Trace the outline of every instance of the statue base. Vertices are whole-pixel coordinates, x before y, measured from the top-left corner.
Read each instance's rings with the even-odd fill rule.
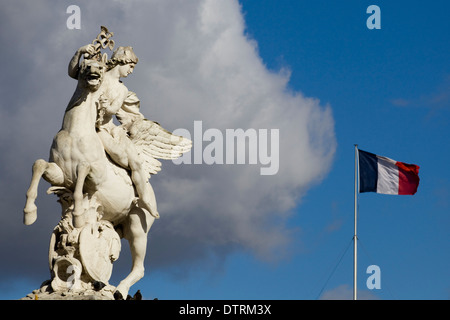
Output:
[[[116,300],[122,296],[114,297],[116,288],[108,283],[112,272],[113,262],[118,258],[121,246],[119,234],[115,230],[112,223],[102,219],[102,213],[99,209],[100,206],[95,197],[85,195],[83,199],[84,211],[82,215],[76,217],[73,213],[73,192],[63,187],[51,187],[47,193],[56,193],[62,206],[62,218],[54,229],[51,237],[49,249],[49,263],[51,279],[44,282],[39,288],[20,300]]]
[[[51,285],[52,281],[48,280],[42,284],[40,289],[33,290],[33,292],[18,300],[142,300],[142,295],[139,289],[132,298],[129,294],[127,297],[117,296],[116,287],[110,285],[106,285],[100,282],[95,282],[92,289],[57,291],[53,290]]]
[[[66,294],[56,292],[52,293],[41,293],[35,294],[33,293],[29,294],[25,297],[19,300],[114,300],[114,297],[107,296],[100,294],[96,292],[92,293],[88,292],[80,293],[64,293]]]
[[[55,291],[52,289],[50,280],[46,281],[42,284],[40,289],[33,290],[33,292],[22,298],[19,300],[115,300],[114,296],[115,288],[114,286],[108,285],[102,287],[97,290],[93,289],[83,290],[77,290]]]

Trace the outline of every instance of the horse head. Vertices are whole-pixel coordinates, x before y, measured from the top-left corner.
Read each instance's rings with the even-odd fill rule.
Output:
[[[106,71],[106,62],[107,58],[105,53],[100,60],[95,58],[89,59],[85,59],[81,62],[80,67],[79,75],[78,77],[79,85],[84,88],[91,92],[97,91],[102,83],[103,81],[104,75]]]

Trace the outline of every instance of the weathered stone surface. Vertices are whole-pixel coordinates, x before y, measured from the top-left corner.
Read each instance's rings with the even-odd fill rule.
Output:
[[[191,149],[192,143],[189,139],[174,135],[155,122],[146,119],[140,111],[140,101],[134,92],[128,90],[121,80],[133,72],[138,60],[131,46],[117,47],[110,59],[100,50],[114,47],[113,33],[102,25],[100,33],[92,43],[79,48],[70,61],[68,70],[69,76],[78,81],[76,89],[66,108],[61,129],[53,139],[49,161],[38,159],[33,166],[33,173],[24,210],[24,223],[31,226],[37,218],[37,207],[35,203],[41,176],[52,185],[47,193],[55,193],[59,198],[62,208],[62,217],[52,234],[49,251],[49,265],[52,278],[36,292],[28,295],[27,299],[98,299],[118,297],[127,297],[130,287],[143,277],[148,233],[154,221],[159,218],[155,196],[148,178],[161,170],[161,162],[156,159],[174,160]],[[130,244],[133,262],[131,273],[115,287],[109,285],[113,262],[118,259],[120,251],[120,238],[126,238]],[[121,124],[116,125],[114,118]]]
[[[110,285],[106,285],[103,283],[95,282],[88,284],[92,286],[88,288],[86,284],[84,287],[74,288],[68,288],[65,290],[54,290],[52,287],[53,280],[48,280],[43,283],[39,289],[34,290],[26,296],[19,300],[114,300],[114,293],[116,289],[115,287]]]
[[[82,293],[66,293],[64,294],[60,292],[48,293],[42,293],[32,294],[34,293],[29,294],[25,297],[19,300],[114,300],[112,293],[108,295],[96,292],[91,292],[87,291]]]

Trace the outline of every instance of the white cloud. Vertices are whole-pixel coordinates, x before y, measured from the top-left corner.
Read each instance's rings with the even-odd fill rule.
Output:
[[[35,4],[46,13],[43,21],[36,17],[27,21],[27,15],[33,15],[28,2],[10,1],[2,3],[2,10],[24,14],[23,19],[15,20],[3,15],[2,27],[8,23],[10,34],[2,33],[2,43],[13,43],[13,50],[21,53],[8,68],[26,79],[20,86],[12,88],[0,110],[9,121],[0,128],[2,137],[9,133],[10,139],[1,139],[2,146],[10,151],[1,158],[6,166],[15,164],[14,176],[3,174],[25,186],[31,176],[31,163],[39,157],[46,157],[53,137],[59,128],[64,110],[76,85],[66,74],[67,64],[76,48],[92,41],[103,24],[113,31],[116,45],[132,45],[139,58],[135,73],[123,82],[141,98],[141,110],[148,118],[159,122],[167,129],[185,128],[192,131],[194,120],[202,120],[205,128],[280,129],[280,170],[275,176],[261,176],[256,165],[175,165],[165,160],[161,173],[152,178],[162,218],[156,222],[150,236],[150,259],[155,266],[176,265],[204,258],[210,254],[224,255],[234,250],[246,250],[269,260],[289,242],[290,228],[285,224],[290,211],[296,207],[307,189],[318,183],[329,170],[335,150],[334,123],[330,106],[321,106],[318,99],[309,98],[288,89],[289,73],[282,69],[278,74],[267,70],[258,54],[256,42],[246,37],[244,20],[237,1],[204,0],[188,1],[135,1],[129,4],[119,2],[99,1],[80,4],[83,28],[78,31],[65,29],[65,6],[55,7],[53,2],[41,0]],[[19,216],[26,188],[9,198],[5,206]],[[48,219],[49,226],[57,224],[54,214],[41,215],[37,219]],[[9,180],[0,179],[1,189],[7,191]],[[56,200],[48,196],[37,203],[49,203]],[[35,37],[30,38],[26,31],[31,28]],[[4,232],[2,239],[8,236],[19,237]],[[48,245],[45,238],[38,246]],[[9,80],[2,77],[2,85]],[[20,232],[31,232],[28,228]],[[12,107],[13,112],[4,110]]]

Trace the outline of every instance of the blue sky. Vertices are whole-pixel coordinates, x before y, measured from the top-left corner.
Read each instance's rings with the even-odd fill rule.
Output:
[[[203,278],[201,273],[192,279],[167,290],[167,295],[177,299],[187,297],[206,299],[314,299],[329,291],[337,298],[350,298],[352,293],[353,233],[354,143],[363,149],[398,160],[420,165],[421,182],[418,193],[413,196],[396,196],[365,194],[359,195],[359,217],[358,286],[361,297],[381,299],[449,299],[450,287],[447,272],[450,266],[449,247],[449,219],[450,171],[446,169],[450,119],[450,46],[447,31],[450,26],[445,16],[450,5],[416,1],[340,1],[257,1],[243,0],[242,4],[248,35],[258,42],[259,55],[270,70],[288,68],[291,72],[289,88],[317,98],[331,105],[334,117],[338,147],[331,171],[322,183],[309,191],[299,206],[299,213],[288,222],[298,230],[290,258],[276,263],[264,263],[244,253],[235,254],[226,261],[221,274],[214,278]],[[367,7],[376,3],[381,9],[381,30],[370,30],[366,27]],[[381,271],[381,289],[367,290],[367,266],[377,264]]]
[[[257,253],[262,251],[259,242],[255,245],[238,242],[213,242],[192,261],[168,257],[173,248],[184,246],[174,241],[163,254],[160,244],[152,245],[148,253],[146,275],[131,291],[140,289],[145,298],[174,299],[351,299],[353,260],[354,144],[367,151],[420,166],[420,186],[415,196],[390,196],[366,193],[359,196],[359,215],[358,288],[362,299],[450,299],[450,284],[448,274],[450,267],[449,247],[450,173],[448,169],[450,125],[450,44],[448,35],[450,3],[442,1],[344,1],[240,0],[246,38],[257,44],[257,52],[268,73],[289,80],[283,90],[290,96],[302,95],[316,99],[322,108],[328,107],[332,112],[336,149],[331,164],[320,178],[312,179],[295,203],[281,219],[280,232],[289,234],[288,244],[281,247],[282,257],[277,260]],[[48,220],[37,233],[43,241],[40,260],[29,260],[36,270],[21,276],[22,267],[8,279],[2,278],[1,299],[14,299],[23,296],[39,285],[47,275],[46,264],[47,236],[56,222]],[[97,33],[99,23],[81,2],[83,22],[81,31],[63,31],[71,45],[81,45]],[[68,2],[54,8],[44,0],[40,7],[49,10],[36,12],[7,11],[26,15],[43,29],[49,15],[61,11],[56,21],[65,21]],[[146,88],[138,82],[145,70],[159,70],[157,58],[145,66],[145,55],[141,54],[135,73],[126,82],[142,97]],[[27,176],[9,189],[23,200],[32,161],[39,156],[40,150],[36,145],[24,166]],[[381,30],[368,30],[366,8],[374,3],[381,8]],[[381,289],[368,290],[366,268],[370,265],[378,265],[381,271]],[[57,123],[41,130],[43,148],[47,148],[63,114],[56,114]],[[11,229],[23,235],[16,242],[38,241],[30,235],[32,229],[14,225]],[[63,75],[61,101],[68,100],[75,85]],[[76,47],[62,48],[65,55],[52,74],[65,66]],[[28,39],[24,30],[13,24],[12,29],[22,44]],[[21,204],[11,204],[7,192],[1,199],[12,210],[21,210]],[[151,115],[162,122],[171,113],[157,110]],[[136,50],[140,49],[140,38],[127,34]],[[154,238],[168,241],[162,236],[166,216]],[[15,180],[13,172],[2,172],[3,181]],[[216,166],[196,171],[213,176]],[[175,25],[184,18],[180,13],[170,17]],[[169,123],[173,127],[186,124],[174,117]],[[183,173],[183,167],[169,167],[169,173]],[[2,237],[3,257],[11,252]],[[2,147],[10,152],[15,149],[2,139]],[[270,229],[267,234],[277,239],[281,236]],[[130,259],[126,249],[121,257],[122,262]],[[32,81],[30,75],[18,90],[23,88]],[[120,43],[125,41],[118,30],[115,35]],[[165,262],[152,261],[153,252]],[[171,63],[176,64],[181,61],[174,53]],[[13,112],[2,109],[2,115],[10,117]],[[37,53],[52,50],[36,46]],[[112,19],[104,24],[113,25],[121,19]],[[279,221],[268,213],[263,219]],[[121,275],[113,275],[112,281],[120,280]],[[46,197],[43,186],[40,197]],[[4,38],[9,39],[5,31],[1,31]],[[170,76],[157,78],[167,81]],[[42,204],[51,209],[53,204]],[[28,261],[21,256],[17,261]],[[4,155],[3,161],[12,161]],[[9,273],[11,268],[3,266]]]
[[[181,287],[176,299],[188,295],[192,297],[226,299],[316,299],[321,291],[345,292],[345,299],[352,288],[352,246],[348,247],[353,233],[354,144],[358,143],[361,149],[421,166],[419,192],[413,196],[392,196],[362,193],[359,198],[359,289],[368,292],[366,268],[373,263],[381,268],[381,290],[372,290],[373,297],[381,299],[449,299],[450,286],[447,273],[450,266],[449,253],[449,203],[450,171],[446,169],[450,118],[450,64],[448,35],[449,23],[444,14],[450,5],[416,1],[378,1],[382,19],[381,30],[370,30],[366,28],[367,8],[373,2],[351,1],[241,1],[248,35],[257,41],[260,55],[269,69],[289,68],[292,72],[289,87],[315,97],[331,105],[335,119],[338,148],[331,172],[323,182],[308,192],[299,207],[299,215],[291,218],[290,223],[299,228],[298,239],[290,259],[274,264],[266,264],[249,257],[244,253],[235,255],[226,262],[223,277],[194,284],[201,276]],[[337,262],[347,247],[341,263]]]
[[[279,272],[293,276],[290,289],[278,291],[286,298],[317,298],[307,294],[306,288],[314,290],[313,279],[320,283],[320,274],[325,275],[345,248],[353,230],[353,179],[354,157],[353,146],[356,142],[361,149],[421,166],[419,192],[414,196],[389,196],[363,193],[359,198],[359,237],[363,246],[359,251],[359,288],[365,290],[366,267],[371,264],[380,265],[382,276],[382,289],[371,292],[381,299],[449,299],[449,284],[446,272],[449,268],[448,203],[450,171],[446,169],[446,156],[450,149],[448,145],[450,110],[449,46],[448,35],[449,23],[444,16],[450,5],[416,1],[380,1],[376,2],[346,1],[336,3],[328,1],[305,2],[299,1],[264,1],[257,4],[253,1],[243,1],[248,31],[258,42],[261,56],[270,68],[288,65],[292,72],[290,86],[331,105],[335,119],[338,148],[332,170],[323,183],[309,192],[300,208],[311,213],[294,220],[302,229],[304,245],[315,249],[299,255],[289,263],[289,272]],[[325,290],[347,284],[351,288],[352,248],[350,248]],[[371,4],[377,4],[381,10],[381,30],[366,29],[366,8]],[[331,231],[331,222],[335,220],[336,230]],[[322,231],[328,222],[330,233]]]

